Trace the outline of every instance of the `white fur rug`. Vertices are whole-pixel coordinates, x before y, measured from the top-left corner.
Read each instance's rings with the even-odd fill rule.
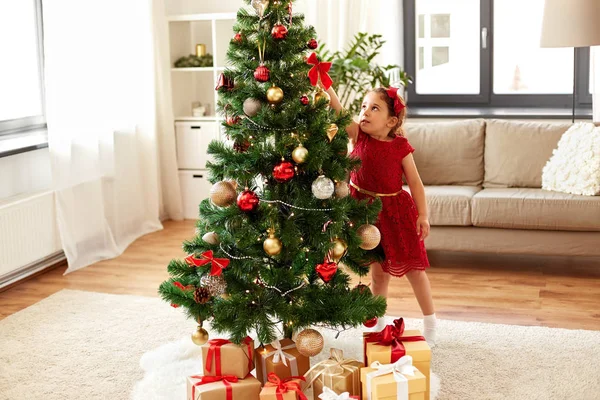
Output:
[[[41,399],[47,400],[136,399],[185,399],[184,376],[202,371],[197,349],[188,339],[196,324],[186,319],[181,310],[172,308],[157,298],[63,290],[30,307],[0,321],[0,400]],[[600,398],[600,332],[439,320],[438,347],[433,350],[432,369],[440,378],[438,400],[471,399],[529,399],[567,399],[590,400]],[[334,343],[335,347],[346,348],[347,356],[352,356],[352,349],[346,343],[357,343],[358,332],[344,332]],[[419,322],[407,319],[408,328],[420,328]]]

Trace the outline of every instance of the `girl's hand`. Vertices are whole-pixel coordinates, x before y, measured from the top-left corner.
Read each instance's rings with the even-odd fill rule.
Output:
[[[419,216],[416,223],[416,227],[417,233],[420,239],[423,240],[428,237],[430,230],[430,224],[427,217],[425,216]]]

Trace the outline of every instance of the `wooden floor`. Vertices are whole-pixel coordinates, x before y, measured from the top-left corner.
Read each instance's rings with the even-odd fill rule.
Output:
[[[600,330],[600,260],[587,258],[507,256],[430,252],[430,260],[432,267],[429,271],[438,318],[525,325],[537,325],[578,329]],[[0,293],[0,319],[25,308],[63,289],[71,289],[109,293],[157,296],[157,286],[168,277],[166,266],[171,259],[184,256],[181,246],[182,241],[194,235],[194,221],[179,222],[166,221],[164,230],[144,236],[132,244],[120,257],[99,263],[64,276],[65,264],[25,281],[16,284]],[[390,288],[391,297],[388,302],[388,315],[419,317],[420,312],[407,281],[403,279],[393,279]]]

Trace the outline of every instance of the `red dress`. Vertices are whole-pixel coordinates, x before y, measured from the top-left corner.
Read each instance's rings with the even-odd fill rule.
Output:
[[[415,150],[405,137],[397,136],[391,141],[382,141],[375,139],[364,133],[359,129],[358,138],[351,156],[360,158],[362,163],[360,169],[351,173],[351,181],[360,188],[371,192],[388,194],[400,191],[396,196],[381,196],[382,209],[375,224],[381,232],[381,245],[385,254],[385,261],[381,263],[383,270],[394,276],[401,277],[411,270],[423,270],[429,267],[429,263],[423,241],[418,236],[416,229],[416,223],[418,215],[416,206],[410,194],[402,188],[402,176],[403,172],[402,163],[403,158]],[[362,193],[350,185],[351,196],[358,199],[373,198],[367,194]]]

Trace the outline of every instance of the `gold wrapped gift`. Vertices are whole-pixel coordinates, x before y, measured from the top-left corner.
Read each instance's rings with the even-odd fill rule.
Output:
[[[392,364],[382,364],[378,362],[372,363],[371,367],[361,368],[362,396],[362,400],[394,400],[398,399],[419,400],[425,400],[425,395],[427,382],[425,377],[417,368],[412,365],[412,358],[409,356],[404,356],[396,362]]]
[[[303,389],[304,383],[303,379],[292,378],[280,379],[275,373],[269,373],[265,384],[260,393],[260,400],[307,400],[307,398],[302,391]]]
[[[301,355],[298,351],[294,342],[289,339],[282,339],[281,341],[277,340],[266,346],[255,349],[256,373],[256,377],[264,384],[266,383],[268,374],[272,372],[282,379],[288,378],[292,376],[302,376],[310,369],[310,361],[308,357]]]
[[[238,345],[224,339],[216,339],[210,340],[202,346],[202,356],[204,368],[204,375],[209,376],[213,376],[234,375],[241,379],[245,378],[254,368],[253,356],[254,354],[254,343],[252,339],[247,337],[242,344]]]
[[[187,400],[258,400],[261,389],[261,383],[253,376],[249,375],[243,380],[231,375],[218,377],[212,376],[202,376],[196,375],[187,377]]]
[[[351,359],[344,359],[342,349],[330,348],[330,359],[322,361],[311,368],[305,375],[307,382],[307,386],[313,386],[313,398],[315,399],[323,392],[323,388],[327,387],[338,393],[348,392],[352,396],[360,396],[360,368],[364,367],[364,363]]]

